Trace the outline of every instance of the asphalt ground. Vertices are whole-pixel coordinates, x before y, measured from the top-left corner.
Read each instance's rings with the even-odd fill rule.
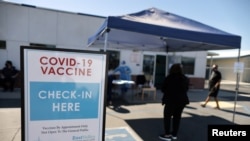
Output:
[[[223,81],[221,87],[218,98],[219,98],[220,110],[214,109],[215,105],[214,101],[209,102],[205,109],[199,105],[204,102],[208,92],[207,88],[198,90],[192,89],[188,92],[190,103],[184,110],[181,122],[177,141],[208,141],[208,125],[250,125],[250,83],[240,83],[238,91],[235,91],[237,83],[228,81]],[[158,136],[164,132],[163,127],[163,107],[161,104],[161,99],[162,93],[158,90],[156,100],[154,100],[151,93],[146,93],[144,100],[141,100],[140,95],[136,95],[136,91],[130,91],[122,100],[119,95],[116,95],[113,100],[113,105],[106,107],[105,141],[159,141]],[[14,92],[0,92],[0,141],[21,141],[21,108],[20,89],[15,89]]]

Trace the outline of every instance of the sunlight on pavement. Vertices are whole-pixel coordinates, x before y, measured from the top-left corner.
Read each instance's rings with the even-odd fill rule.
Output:
[[[229,108],[233,108],[234,106],[234,102],[232,101],[233,102],[219,101],[219,104],[220,108],[224,109]],[[207,107],[212,107],[212,108],[216,107],[216,105],[215,101],[209,101],[206,106]],[[236,108],[237,107],[239,108],[243,106],[239,105],[236,104]],[[199,103],[201,104],[205,103],[203,102]]]

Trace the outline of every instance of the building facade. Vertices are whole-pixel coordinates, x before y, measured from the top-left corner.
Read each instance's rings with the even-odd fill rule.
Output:
[[[237,57],[228,57],[226,58],[213,58],[212,62],[214,63],[212,64],[218,64],[219,68],[222,74],[222,79],[226,80],[235,81],[236,81],[237,75],[237,71],[235,69],[235,63],[239,62]],[[243,63],[243,68],[242,72],[239,72],[239,81],[241,82],[250,83],[250,55],[240,56],[239,61],[241,63]],[[208,66],[207,71],[207,78],[208,76],[209,64],[211,61],[209,58],[207,61]]]

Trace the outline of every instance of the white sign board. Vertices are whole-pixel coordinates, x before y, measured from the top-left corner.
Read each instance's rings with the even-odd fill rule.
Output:
[[[105,89],[107,57],[105,53],[95,52],[91,52],[76,50],[54,49],[49,49],[30,47],[21,47],[21,59],[23,74],[22,101],[23,99],[22,110],[22,119],[23,125],[22,129],[24,134],[22,136],[22,141],[99,141],[104,139],[105,123],[104,119],[105,113],[104,95]]]
[[[234,65],[234,73],[243,73],[244,69],[244,63],[242,62],[235,62]]]

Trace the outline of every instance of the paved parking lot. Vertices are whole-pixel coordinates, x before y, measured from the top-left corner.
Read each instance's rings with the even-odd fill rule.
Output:
[[[237,101],[235,101],[235,83],[230,82],[222,83],[222,89],[219,94],[219,97],[221,110],[214,109],[214,102],[209,103],[206,108],[202,108],[200,105],[205,99],[207,95],[207,89],[197,90],[190,90],[189,93],[190,103],[184,110],[182,117],[178,139],[177,141],[207,141],[207,126],[213,124],[246,125],[250,123],[250,85],[248,84],[240,85],[240,89],[237,97]],[[157,96],[155,101],[150,94],[146,95],[143,102],[140,97],[130,94],[129,94],[122,100],[118,98],[114,101],[114,105],[106,108],[106,127],[105,140],[132,141],[158,141],[158,135],[163,133],[163,107],[161,104],[161,92],[157,90]],[[21,120],[20,122],[21,108],[20,89],[15,89],[15,92],[0,93],[0,141],[21,141]]]

